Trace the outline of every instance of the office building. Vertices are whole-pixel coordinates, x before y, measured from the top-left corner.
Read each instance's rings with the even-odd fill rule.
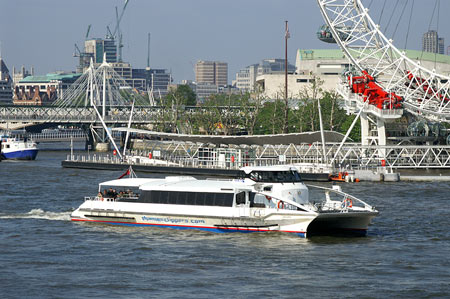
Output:
[[[256,81],[257,76],[268,74],[285,74],[285,59],[264,59],[258,64],[254,64],[240,70],[236,75],[236,87],[242,91],[255,91]],[[291,74],[295,72],[295,66],[288,63],[288,73]]]
[[[171,74],[165,69],[158,69],[147,68],[143,69],[132,69],[132,80],[140,80],[145,79],[145,88],[137,88],[143,90],[148,90],[153,91],[155,98],[159,98],[168,94],[168,86],[171,84],[172,78]]]
[[[117,48],[114,39],[107,39],[95,38],[97,39],[85,40],[85,54],[90,54],[93,59],[94,63],[103,63],[103,58],[105,52],[106,54],[106,62],[113,63],[117,62]]]
[[[445,42],[444,38],[439,38],[438,41],[438,54],[445,54]]]
[[[220,86],[224,86],[228,85],[228,64],[224,62],[212,61],[203,61],[201,60],[196,63],[195,67],[196,83],[206,83],[215,85]]]
[[[433,30],[430,30],[423,35],[422,42],[422,50],[425,52],[429,52],[433,53],[444,54],[445,44],[444,38],[439,38],[437,31]]]
[[[0,56],[0,103],[5,104],[11,104],[12,102],[12,79],[9,73],[9,71],[3,59]]]

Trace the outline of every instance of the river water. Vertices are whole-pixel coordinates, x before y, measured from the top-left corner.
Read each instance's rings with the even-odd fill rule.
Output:
[[[374,220],[366,238],[318,237],[304,239],[284,233],[220,234],[191,230],[183,231],[160,228],[122,227],[70,222],[69,214],[83,202],[83,196],[96,194],[98,182],[116,178],[122,173],[106,171],[66,169],[59,166],[68,153],[63,151],[40,151],[36,161],[22,162],[0,162],[0,294],[5,298],[41,297],[50,298],[84,297],[139,298],[145,297],[180,298],[210,298],[214,296],[240,298],[275,297],[305,298],[310,297],[355,297],[374,298],[397,297],[450,297],[450,184],[446,182],[428,183],[358,183],[341,185],[344,190],[376,206],[380,213]]]

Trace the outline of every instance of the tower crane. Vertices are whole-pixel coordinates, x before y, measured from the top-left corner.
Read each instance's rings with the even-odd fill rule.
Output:
[[[79,63],[78,70],[76,71],[82,72],[84,68],[89,62],[89,58],[85,58],[87,57],[91,57],[92,55],[89,54],[84,51],[81,51],[77,44],[74,44],[74,52],[73,57],[79,57]],[[90,30],[92,26],[93,25],[89,24],[85,35],[85,40],[87,40],[89,36]]]
[[[122,50],[123,46],[122,39],[122,34],[120,31],[120,23],[121,21],[127,6],[129,2],[129,0],[125,0],[125,2],[120,14],[119,16],[119,14],[117,6],[115,7],[116,17],[116,24],[114,29],[111,33],[111,31],[108,25],[107,27],[107,31],[109,36],[113,39],[117,39],[118,41],[117,47],[118,57],[118,61],[122,63]]]

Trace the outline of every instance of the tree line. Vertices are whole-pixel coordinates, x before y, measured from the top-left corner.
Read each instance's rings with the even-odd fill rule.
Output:
[[[286,99],[280,96],[274,99],[267,99],[261,92],[238,94],[214,94],[202,103],[197,103],[195,94],[188,85],[179,85],[175,90],[171,90],[166,96],[160,99],[158,104],[161,108],[154,130],[177,133],[194,134],[204,134],[211,135],[215,134],[232,135],[240,134],[257,135],[307,132],[320,130],[318,103],[320,102],[324,129],[335,131],[345,134],[356,116],[348,115],[341,105],[340,96],[335,91],[326,91],[322,89],[323,81],[315,79],[297,95]],[[349,137],[356,141],[360,141],[360,127],[358,122]],[[196,106],[193,110],[185,109],[189,106]]]

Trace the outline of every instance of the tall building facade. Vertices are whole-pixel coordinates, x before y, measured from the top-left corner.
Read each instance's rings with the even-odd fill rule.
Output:
[[[106,54],[106,62],[113,63],[117,62],[117,48],[114,39],[107,39],[95,38],[97,39],[85,40],[85,54],[93,58],[94,63],[102,63],[104,54]]]
[[[440,54],[444,54],[445,52],[445,43],[444,38],[439,38],[438,41],[438,53]]]
[[[425,33],[424,34],[422,40],[422,50],[425,52],[429,52],[433,53],[444,54],[445,45],[445,41],[444,38],[439,38],[437,31],[433,30],[431,30]]]
[[[224,86],[228,85],[228,64],[224,62],[214,61],[203,61],[201,60],[196,63],[195,67],[196,83],[207,83],[219,86]]]
[[[117,56],[117,49],[116,44],[114,39],[106,38],[107,39],[98,38],[95,38],[84,41],[84,50],[74,53],[74,56],[79,57],[79,63],[76,70],[77,73],[81,73],[85,71],[89,67],[91,60],[97,64],[101,64],[103,61],[104,54],[106,54],[106,62],[111,63],[115,63],[118,61]]]
[[[145,87],[140,90],[151,90],[155,95],[160,96],[165,96],[168,92],[168,88],[171,83],[172,79],[172,74],[165,69],[158,69],[147,68],[143,69],[132,69],[132,75],[133,79],[145,79]]]
[[[243,91],[253,91],[255,88],[256,79],[258,72],[258,64],[253,64],[242,69],[237,73],[236,74],[236,88]]]
[[[0,103],[8,103],[8,104],[12,103],[12,79],[9,73],[9,71],[6,65],[1,57],[0,58]]]

